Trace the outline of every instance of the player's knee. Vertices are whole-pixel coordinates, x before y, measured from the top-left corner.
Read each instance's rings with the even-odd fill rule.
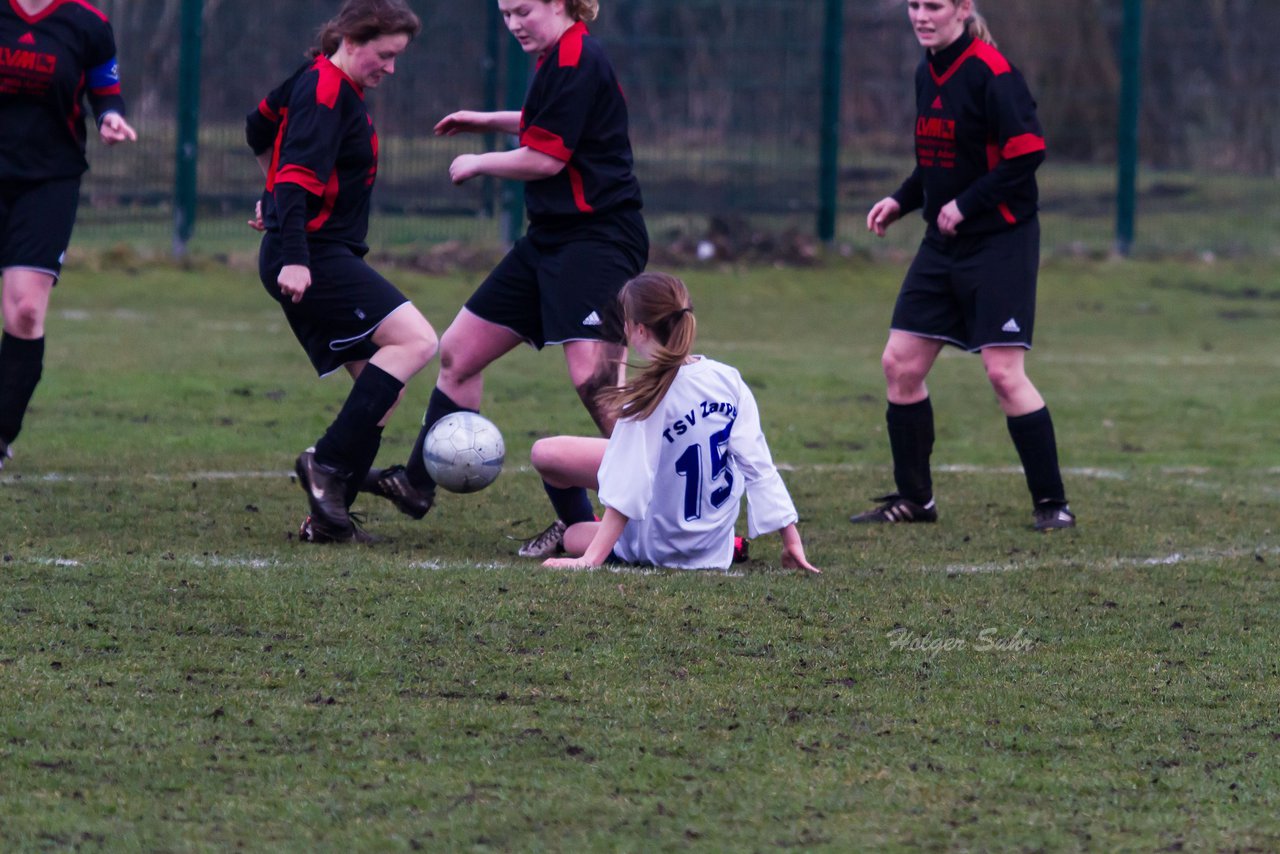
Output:
[[[5,329],[20,338],[30,338],[39,337],[42,332],[44,319],[43,305],[39,301],[19,299],[7,307],[5,314]]]
[[[916,360],[906,359],[894,351],[886,349],[882,357],[882,369],[888,386],[893,389],[908,390],[916,388],[924,381],[925,375],[919,364]]]
[[[533,467],[541,476],[548,474],[554,463],[554,456],[553,445],[549,440],[544,438],[534,442],[530,452],[530,460]]]
[[[997,397],[1001,399],[1010,399],[1019,395],[1030,382],[1023,371],[1011,366],[1002,364],[987,364],[986,369],[988,379]]]
[[[434,332],[428,328],[425,332],[417,336],[409,345],[412,356],[419,370],[425,367],[437,353],[439,349],[439,341]]]

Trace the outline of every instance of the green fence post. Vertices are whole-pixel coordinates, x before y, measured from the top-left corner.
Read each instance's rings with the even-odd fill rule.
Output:
[[[495,111],[499,110],[499,74],[502,40],[505,29],[500,10],[496,3],[490,2],[488,6],[488,33],[485,44],[486,52],[484,63],[484,111]],[[496,195],[496,181],[491,177],[485,176],[483,186],[483,212],[486,217],[492,217],[495,211]],[[496,133],[486,133],[483,138],[485,151],[492,150],[496,147]]]
[[[508,110],[520,110],[524,103],[528,82],[529,60],[518,41],[512,38],[508,40],[506,87],[506,102]],[[499,237],[506,244],[513,243],[523,230],[524,218],[524,184],[517,181],[504,181],[502,190],[503,214]]]
[[[174,201],[175,220],[174,227],[174,255],[180,258],[185,256],[188,242],[193,235],[196,215],[199,107],[201,65],[203,0],[183,0],[181,12],[181,49],[179,67]]]
[[[817,238],[827,243],[833,242],[836,232],[838,200],[842,47],[843,43],[843,0],[826,0],[823,42],[822,112],[820,138],[819,198],[817,228]]]
[[[1124,5],[1121,56],[1122,76],[1118,128],[1118,146],[1116,252],[1126,258],[1131,253],[1135,236],[1137,179],[1139,151],[1138,133],[1140,104],[1141,62],[1142,0],[1125,0]]]

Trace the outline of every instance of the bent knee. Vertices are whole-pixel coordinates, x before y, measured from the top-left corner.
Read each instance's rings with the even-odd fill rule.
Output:
[[[439,340],[433,331],[429,330],[427,332],[417,337],[409,345],[413,358],[418,364],[420,370],[427,365],[439,350]]]
[[[565,466],[566,449],[564,437],[547,437],[535,441],[530,452],[530,460],[533,467],[544,479],[555,480],[562,476]]]

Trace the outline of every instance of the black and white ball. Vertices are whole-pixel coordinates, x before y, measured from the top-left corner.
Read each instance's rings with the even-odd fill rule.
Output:
[[[500,474],[505,458],[504,440],[498,428],[489,420],[474,412],[455,412],[441,419],[429,431],[423,448],[424,462],[429,474],[438,485],[451,492],[468,493],[480,490],[491,484]]]

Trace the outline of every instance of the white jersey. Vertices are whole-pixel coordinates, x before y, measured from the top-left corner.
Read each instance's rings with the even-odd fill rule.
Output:
[[[703,356],[680,368],[670,390],[651,416],[644,420],[618,420],[598,472],[600,501],[630,519],[613,551],[627,562],[679,568],[728,568],[732,562],[734,531],[744,490],[748,501],[748,535],[754,537],[775,531],[798,520],[797,512],[773,462],[761,428],[756,400],[736,369]]]

